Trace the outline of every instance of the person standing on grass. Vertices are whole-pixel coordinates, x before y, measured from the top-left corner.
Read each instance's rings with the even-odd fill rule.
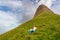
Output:
[[[33,29],[35,32],[37,28],[35,25]]]
[[[37,27],[35,25],[34,28],[29,30],[30,35],[31,34],[36,31]]]

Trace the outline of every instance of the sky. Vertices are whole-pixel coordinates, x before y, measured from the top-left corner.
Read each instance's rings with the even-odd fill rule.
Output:
[[[2,34],[15,28],[19,25],[20,25],[25,22],[32,19],[33,18],[37,8],[39,7],[39,5],[43,4],[47,6],[49,8],[56,14],[60,15],[60,0],[0,0],[0,34]]]

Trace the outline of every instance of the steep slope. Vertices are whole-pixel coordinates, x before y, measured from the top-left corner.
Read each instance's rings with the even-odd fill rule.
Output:
[[[0,40],[60,40],[60,15],[57,15],[55,14],[51,11],[50,10],[47,10],[48,8],[47,9],[44,9],[44,5],[43,8],[41,10],[39,8],[37,9],[38,11],[36,11],[35,17],[31,20],[23,24],[21,26],[19,26],[16,29],[14,29],[4,34],[0,35]],[[37,26],[37,29],[36,32],[33,33],[31,34],[29,34],[29,30],[30,28],[33,28],[34,25],[36,25]],[[43,11],[43,9],[48,11]],[[42,10],[42,13],[41,10]],[[46,8],[46,7],[45,7]]]
[[[40,5],[37,9],[39,10],[36,10],[35,16],[36,16],[43,12],[48,11],[49,13],[53,13],[48,7],[42,4],[43,5]]]

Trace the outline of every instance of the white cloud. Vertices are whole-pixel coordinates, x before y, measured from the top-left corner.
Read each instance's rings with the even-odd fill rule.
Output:
[[[3,5],[15,8],[20,7],[22,6],[22,2],[20,1],[12,1],[8,0],[10,1],[0,1],[0,5]]]
[[[55,14],[56,14],[60,15],[60,0],[56,0],[51,7],[51,8]]]
[[[22,13],[25,11],[22,10],[23,9],[22,5],[23,6],[21,1],[14,1],[8,0],[10,1],[5,0],[4,2],[4,0],[0,0],[0,6],[6,6],[13,9],[10,10],[12,11],[5,11],[7,12],[0,10],[0,34],[4,33],[14,28],[22,23],[21,21],[22,19]],[[21,10],[23,11],[19,12],[19,10]],[[13,11],[14,11],[14,12],[13,13]],[[21,8],[21,9],[20,9],[20,8]]]
[[[53,1],[57,1],[55,0],[42,0],[38,3],[39,5],[43,4],[50,8],[53,3]]]
[[[16,20],[14,16],[11,16],[7,13],[9,12],[6,12],[0,11],[0,34],[2,32],[3,33],[11,29],[17,27],[15,26],[19,24],[18,23],[17,24],[18,20]]]
[[[58,5],[56,5],[51,8],[54,12],[55,14],[59,14],[60,16],[60,4]]]

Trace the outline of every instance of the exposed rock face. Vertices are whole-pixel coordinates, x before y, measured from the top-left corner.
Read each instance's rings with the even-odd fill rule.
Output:
[[[42,5],[39,6],[36,11],[35,16],[39,14],[40,13],[47,11],[51,13],[53,13],[48,7],[42,4]]]

